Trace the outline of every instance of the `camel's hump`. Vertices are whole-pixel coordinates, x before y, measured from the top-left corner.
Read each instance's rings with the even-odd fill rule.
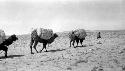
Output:
[[[53,30],[52,29],[48,29],[38,28],[37,30],[37,34],[40,38],[45,39],[50,39],[53,35]]]

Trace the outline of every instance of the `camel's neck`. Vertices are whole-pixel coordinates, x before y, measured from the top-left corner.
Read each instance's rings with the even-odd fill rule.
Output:
[[[54,37],[51,37],[48,41],[48,43],[52,43],[55,39],[57,37],[52,36]]]

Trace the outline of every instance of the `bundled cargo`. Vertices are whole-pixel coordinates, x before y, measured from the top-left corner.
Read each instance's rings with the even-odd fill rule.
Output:
[[[50,39],[53,35],[53,30],[52,29],[48,29],[39,28],[35,29],[37,30],[37,34],[40,38],[45,39]]]
[[[74,33],[77,37],[81,39],[86,37],[87,35],[85,30],[83,29],[78,29],[74,31]]]
[[[5,32],[2,30],[0,30],[0,44],[4,42],[2,41],[5,41],[6,37]]]

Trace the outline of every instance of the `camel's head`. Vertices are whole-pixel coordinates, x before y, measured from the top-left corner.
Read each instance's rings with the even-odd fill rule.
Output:
[[[14,41],[18,40],[17,36],[14,34],[10,36],[13,41]]]
[[[55,38],[59,36],[55,33],[54,36]]]

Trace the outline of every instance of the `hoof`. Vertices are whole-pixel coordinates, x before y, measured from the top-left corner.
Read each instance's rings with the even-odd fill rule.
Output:
[[[77,46],[74,46],[75,49]]]
[[[38,52],[41,53],[43,51],[41,50]]]
[[[32,51],[31,54],[34,54]]]
[[[5,54],[5,58],[7,58],[7,54]]]
[[[96,43],[99,44],[103,44],[100,42]]]

